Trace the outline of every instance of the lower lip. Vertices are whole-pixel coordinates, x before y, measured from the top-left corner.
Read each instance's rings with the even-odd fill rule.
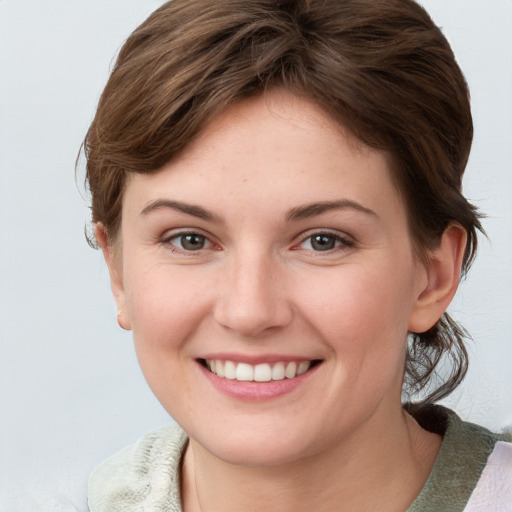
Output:
[[[263,382],[245,381],[240,381],[219,377],[205,368],[202,364],[198,363],[203,374],[216,389],[226,395],[240,400],[253,401],[262,401],[274,399],[291,393],[306,382],[317,370],[322,365],[317,365],[310,369],[306,373],[290,379],[286,378],[281,380]]]

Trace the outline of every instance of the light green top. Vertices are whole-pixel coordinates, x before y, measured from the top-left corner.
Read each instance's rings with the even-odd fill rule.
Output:
[[[186,434],[177,426],[170,426],[147,435],[131,446],[127,447],[105,461],[92,473],[89,483],[89,502],[90,512],[182,512],[179,490],[180,466],[187,442]],[[511,440],[470,423],[463,422],[455,413],[439,406],[432,406],[416,418],[423,427],[443,435],[444,439],[433,469],[424,487],[407,512],[464,512],[467,503],[497,442]]]

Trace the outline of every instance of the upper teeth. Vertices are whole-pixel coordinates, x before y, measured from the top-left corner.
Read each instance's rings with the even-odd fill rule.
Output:
[[[227,360],[205,360],[210,371],[218,376],[233,380],[244,381],[248,381],[265,382],[273,380],[283,380],[285,377],[290,379],[303,374],[311,367],[311,361],[293,362],[278,362],[271,364],[265,363],[254,365],[243,363],[237,363]]]

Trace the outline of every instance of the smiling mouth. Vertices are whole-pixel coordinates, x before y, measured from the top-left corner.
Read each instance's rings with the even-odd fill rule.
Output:
[[[246,363],[230,361],[231,360],[219,360],[201,359],[200,362],[205,368],[215,375],[222,378],[239,381],[250,382],[263,382],[278,381],[286,379],[293,379],[308,372],[314,367],[321,363],[321,360],[264,363],[253,365]]]

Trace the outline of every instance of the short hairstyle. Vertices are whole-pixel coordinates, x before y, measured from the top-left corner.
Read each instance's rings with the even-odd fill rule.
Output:
[[[478,230],[482,230],[477,210],[462,196],[461,183],[471,146],[473,131],[467,84],[446,39],[423,8],[411,0],[171,0],[160,7],[131,34],[120,51],[83,145],[87,161],[87,180],[92,199],[92,221],[102,223],[112,244],[120,228],[123,191],[128,173],[152,173],[163,167],[192,142],[207,122],[231,104],[274,88],[282,88],[315,102],[363,143],[390,154],[393,175],[407,207],[410,233],[419,257],[425,259],[450,223],[459,223],[466,231],[468,239],[462,270],[466,273],[476,252]],[[405,372],[405,391],[411,394],[423,390],[425,403],[445,397],[463,380],[468,364],[464,330],[445,314],[428,332],[410,334]],[[436,371],[443,356],[448,356],[450,370],[440,381]]]

